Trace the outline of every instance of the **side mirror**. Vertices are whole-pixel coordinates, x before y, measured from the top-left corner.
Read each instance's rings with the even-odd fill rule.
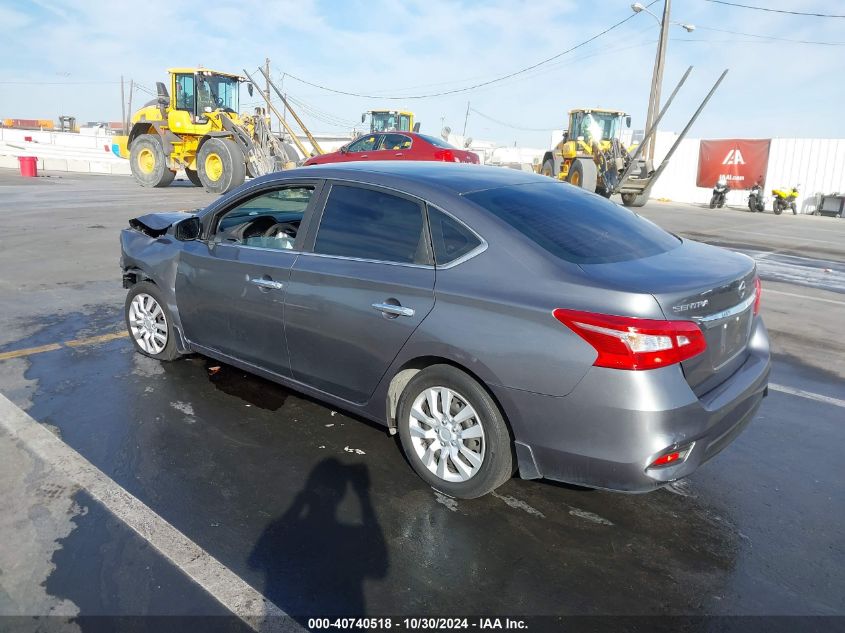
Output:
[[[626,123],[626,127],[629,128],[631,127],[632,118],[629,114],[625,119]]]
[[[343,145],[345,146],[341,146],[339,150],[342,154],[344,154],[348,153],[349,150],[348,145]]]
[[[420,122],[416,122],[413,127],[413,132],[415,133],[419,133],[420,129]]]
[[[250,97],[254,96],[253,95],[253,85],[251,82],[247,84],[247,90]]]
[[[361,118],[361,123],[364,123],[366,118],[366,114],[368,113],[364,112],[366,113],[362,113]]]
[[[201,234],[202,226],[200,218],[196,216],[192,216],[177,223],[175,227],[175,238],[180,241],[191,241],[199,239]]]

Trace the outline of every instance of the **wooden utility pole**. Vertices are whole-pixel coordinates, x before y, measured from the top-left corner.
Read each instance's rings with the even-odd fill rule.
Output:
[[[132,116],[132,106],[134,87],[134,79],[130,79],[130,83],[127,110],[128,115],[124,122],[124,135],[129,133],[130,120]]]
[[[469,113],[470,113],[470,102],[468,101],[466,113],[465,118],[462,135],[466,138],[466,131]]]
[[[265,83],[265,88],[264,92],[266,101],[270,104],[270,91],[269,78]],[[265,63],[264,68],[266,77],[270,77],[270,59],[265,57]],[[270,129],[272,133],[272,117],[271,119],[269,110],[268,109],[268,116],[270,124]]]
[[[124,86],[124,78],[122,74],[120,78],[121,92],[121,100],[122,116],[122,120],[124,128],[124,134],[129,133],[126,129],[127,124],[126,111],[126,106]]]
[[[661,90],[666,53],[669,38],[668,33],[670,21],[671,0],[664,0],[664,4],[659,41],[655,59],[645,130],[648,131],[654,123],[660,108]],[[653,135],[646,148],[645,159],[653,161],[657,135]]]

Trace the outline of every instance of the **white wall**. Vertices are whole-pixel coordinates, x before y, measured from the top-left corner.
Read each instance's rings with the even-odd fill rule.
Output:
[[[770,206],[772,188],[789,187],[798,184],[801,194],[797,201],[799,213],[812,213],[818,205],[818,194],[840,192],[845,192],[845,139],[786,139],[774,138],[771,143],[766,181],[766,204]],[[712,190],[696,187],[696,181],[700,140],[687,138],[682,142],[665,171],[652,190],[651,198],[667,198],[673,201],[702,204],[709,202]],[[658,132],[655,153],[656,165],[660,163],[678,136],[674,133]],[[727,201],[729,205],[743,206],[747,204],[748,191],[737,190],[729,192]]]

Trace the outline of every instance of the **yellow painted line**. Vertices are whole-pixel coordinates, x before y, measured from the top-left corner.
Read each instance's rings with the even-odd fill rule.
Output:
[[[65,346],[72,347],[78,347],[100,343],[127,337],[129,332],[124,330],[125,331],[120,331],[86,338],[67,341],[63,343]]]
[[[60,349],[62,345],[54,343],[52,344],[23,349],[0,353],[0,360],[4,360],[9,359],[27,356],[44,352],[52,351]]]
[[[60,343],[53,343],[41,346],[21,349],[0,353],[0,361],[10,359],[24,357],[45,352],[58,350],[64,347],[74,348],[106,342],[127,337],[128,331],[119,331],[80,339],[71,340]]]

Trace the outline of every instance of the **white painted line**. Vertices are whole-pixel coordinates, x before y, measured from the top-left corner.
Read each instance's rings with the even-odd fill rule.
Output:
[[[305,630],[281,609],[139,500],[119,485],[0,393],[0,425],[32,452],[86,490],[96,499],[196,583],[254,630],[261,633],[300,632]]]
[[[819,297],[788,292],[771,289],[764,286],[763,291],[764,295],[767,293],[777,294],[789,296],[801,299],[810,300],[845,306],[845,301],[842,301]]]
[[[845,400],[819,394],[778,384],[770,383],[769,388],[776,391],[828,404],[842,408],[845,408]]]

